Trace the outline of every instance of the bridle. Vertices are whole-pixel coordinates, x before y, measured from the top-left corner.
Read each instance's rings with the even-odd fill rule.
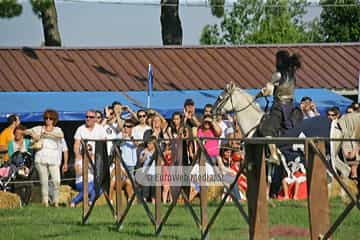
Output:
[[[232,97],[234,90],[235,92],[235,88],[234,87],[231,91],[231,92],[226,91],[226,93],[225,97],[221,95],[218,97],[217,102],[220,100],[222,102],[215,104],[217,107],[217,112],[215,112],[215,115],[221,115],[218,113],[218,109],[220,109],[225,105],[229,98],[230,98],[231,108],[232,108],[231,112],[238,113],[236,112],[241,112],[245,110],[249,107],[254,103],[255,103],[258,98],[259,97],[256,97],[245,106],[239,109],[236,109],[233,102],[233,95]]]
[[[230,97],[231,109],[233,110],[229,111],[235,113],[241,112],[245,110],[257,101],[256,100],[261,96],[257,96],[245,106],[239,109],[236,109],[234,105],[233,98],[233,93],[235,90],[235,88],[234,88],[229,92],[230,91],[226,90],[226,95],[224,96],[220,95],[215,103],[215,107],[216,105],[217,107],[216,111],[214,115],[220,115],[218,108],[219,109],[220,109],[226,104]],[[257,124],[246,132],[245,134],[244,132],[244,137],[246,137],[261,124],[259,123]],[[267,108],[269,100],[266,98],[266,108]]]

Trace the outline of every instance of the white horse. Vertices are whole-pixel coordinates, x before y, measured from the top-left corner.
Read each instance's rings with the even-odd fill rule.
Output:
[[[265,113],[260,107],[255,98],[232,83],[226,85],[225,89],[218,97],[218,98],[214,104],[213,111],[214,114],[223,114],[229,112],[234,112],[238,123],[245,137],[252,137],[258,128]],[[337,128],[338,125],[336,121],[333,122],[329,134],[331,138],[343,138],[350,137],[350,133],[356,132],[360,136],[360,130],[355,131],[349,126],[360,126],[360,113],[355,114],[349,119],[355,119],[353,124],[341,124],[343,119],[339,120],[342,127],[341,129]],[[341,172],[342,176],[347,177],[350,171],[350,168],[340,160],[337,156],[340,150],[342,144],[339,142],[333,142],[331,145],[331,165],[336,169]],[[343,116],[344,119],[348,119],[348,116]]]
[[[253,137],[256,132],[265,113],[256,101],[256,99],[245,91],[237,87],[232,83],[227,84],[224,90],[218,97],[216,101],[213,106],[213,114],[224,114],[228,112],[234,112],[238,125],[240,128],[244,137],[250,138]],[[272,180],[272,175],[274,163],[267,163],[268,167],[267,178],[268,184],[271,184]]]

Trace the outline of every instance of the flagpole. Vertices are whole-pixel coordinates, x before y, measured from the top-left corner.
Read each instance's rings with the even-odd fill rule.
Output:
[[[151,99],[153,83],[153,75],[152,66],[150,63],[148,66],[148,83],[147,100],[147,108],[149,109],[151,106]]]

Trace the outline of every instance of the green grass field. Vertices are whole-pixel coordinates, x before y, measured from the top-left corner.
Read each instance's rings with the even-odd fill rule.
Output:
[[[181,206],[176,207],[173,212],[159,237],[154,237],[154,229],[146,215],[141,205],[137,204],[132,207],[121,231],[117,231],[114,226],[115,219],[111,216],[108,206],[96,206],[91,216],[87,225],[81,225],[81,209],[59,208],[44,208],[40,205],[35,204],[19,209],[0,209],[0,235],[2,240],[43,239],[128,239],[200,239],[200,234],[189,212],[185,207]],[[232,204],[228,204],[223,209],[210,232],[210,239],[248,239],[248,228],[238,211]],[[289,225],[308,228],[308,217],[307,213],[306,202],[291,202],[273,202],[272,206],[269,205],[269,216],[270,226],[283,225]],[[352,210],[349,216],[337,230],[333,239],[344,239],[348,240],[352,239],[356,240],[360,239],[360,211],[356,208]],[[339,201],[331,201],[331,220],[334,221],[334,217],[340,214],[345,207],[345,205]],[[307,239],[309,238],[295,238],[275,236],[271,239]],[[209,214],[215,211],[215,206],[209,206]],[[199,207],[195,208],[199,213]]]

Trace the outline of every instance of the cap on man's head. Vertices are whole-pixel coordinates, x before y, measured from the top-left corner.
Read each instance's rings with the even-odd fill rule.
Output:
[[[184,107],[189,105],[193,105],[191,106],[195,105],[193,100],[191,98],[187,98],[189,99],[186,99],[184,103]]]
[[[302,98],[301,101],[301,102],[308,101],[312,101],[312,98],[308,96],[306,96]]]

